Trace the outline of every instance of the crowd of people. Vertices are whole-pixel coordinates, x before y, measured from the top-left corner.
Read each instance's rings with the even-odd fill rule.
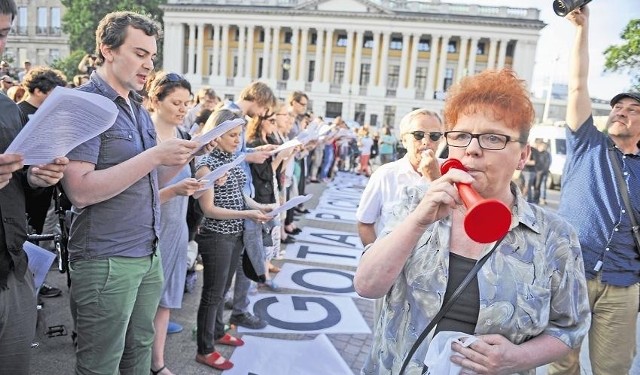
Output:
[[[145,15],[123,11],[106,14],[96,29],[96,53],[84,56],[72,83],[79,91],[101,95],[113,101],[119,111],[112,127],[45,165],[24,166],[22,155],[0,153],[0,310],[0,373],[29,374],[30,346],[36,326],[36,289],[52,292],[33,282],[22,246],[28,233],[47,231],[54,185],[63,190],[72,205],[69,235],[70,308],[74,326],[77,374],[172,374],[164,355],[172,310],[181,308],[188,273],[190,245],[198,248],[203,279],[196,328],[195,361],[220,371],[234,367],[215,347],[245,345],[243,340],[224,328],[228,323],[255,329],[266,327],[266,320],[249,312],[248,295],[257,287],[280,291],[272,276],[280,270],[272,261],[301,231],[293,217],[310,212],[303,204],[276,215],[271,212],[294,196],[305,195],[308,183],[330,182],[339,170],[370,176],[356,213],[358,232],[365,249],[353,282],[358,294],[376,300],[373,344],[362,374],[421,374],[430,344],[419,339],[426,328],[460,334],[449,347],[451,362],[467,374],[531,374],[536,367],[552,362],[549,374],[579,374],[578,352],[588,333],[594,374],[627,374],[635,353],[635,327],[639,302],[640,250],[633,236],[633,215],[640,213],[640,149],[640,93],[622,93],[613,98],[607,135],[594,128],[586,80],[588,67],[588,10],[585,6],[566,16],[576,27],[568,106],[568,162],[558,215],[544,209],[544,182],[550,162],[545,142],[528,143],[535,112],[525,85],[511,69],[489,70],[463,79],[449,89],[442,114],[422,107],[403,116],[398,139],[387,126],[378,131],[366,125],[353,130],[340,116],[328,123],[308,110],[309,94],[296,90],[281,102],[267,84],[253,81],[233,100],[222,100],[210,86],[193,93],[191,83],[180,73],[153,70],[160,26]],[[0,94],[0,147],[3,152],[56,86],[69,86],[63,74],[50,68],[26,66],[17,86],[8,74],[2,77],[4,95]],[[500,201],[510,212],[510,227],[499,240],[480,244],[467,233],[460,185],[468,185],[484,199]],[[13,0],[0,0],[0,53],[17,10]],[[440,170],[443,147],[464,169]],[[614,157],[622,166],[625,186],[620,186],[610,165]],[[221,126],[230,126],[218,137],[202,145],[198,139]],[[630,191],[630,211],[616,193],[622,189]],[[235,165],[211,182],[210,173],[225,165]],[[519,172],[525,182],[520,188],[513,180]],[[229,321],[224,321],[224,308],[232,309]]]

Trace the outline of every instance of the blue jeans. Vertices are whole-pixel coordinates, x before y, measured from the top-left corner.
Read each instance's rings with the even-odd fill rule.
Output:
[[[534,202],[534,192],[536,180],[536,172],[534,171],[522,171],[522,175],[524,178],[524,184],[526,191],[526,198],[528,202]]]
[[[151,364],[151,351],[155,332],[153,322],[160,298],[163,281],[160,256],[151,255],[139,258],[113,257],[107,259],[75,261],[69,264],[72,279],[71,296],[76,308],[76,322],[78,338],[76,374],[98,374],[111,375],[115,373],[147,375]]]
[[[334,160],[334,149],[332,144],[327,144],[324,146],[323,159],[320,178],[324,179],[328,177]]]
[[[202,228],[200,233],[195,237],[203,263],[203,285],[200,303],[197,316],[197,340],[198,354],[206,355],[215,351],[214,342],[224,335],[224,324],[222,318],[224,307],[224,296],[229,289],[235,271],[243,248],[242,232],[231,234],[222,234],[209,231]]]

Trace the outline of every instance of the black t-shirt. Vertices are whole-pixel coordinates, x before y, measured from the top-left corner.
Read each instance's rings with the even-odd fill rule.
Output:
[[[28,118],[28,117],[36,112],[38,108],[34,106],[26,101],[22,101],[18,103],[18,106],[23,115]]]

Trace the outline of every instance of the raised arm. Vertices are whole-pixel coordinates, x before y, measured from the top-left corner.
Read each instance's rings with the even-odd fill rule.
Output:
[[[576,132],[579,128],[592,113],[592,106],[588,89],[589,49],[588,33],[589,35],[589,11],[587,5],[568,14],[566,18],[576,27],[576,31],[574,43],[571,54],[566,121],[569,128]]]

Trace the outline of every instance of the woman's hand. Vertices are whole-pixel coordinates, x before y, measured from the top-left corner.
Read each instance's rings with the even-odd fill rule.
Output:
[[[228,172],[222,176],[215,180],[214,184],[217,186],[221,186],[225,184],[228,178]]]
[[[172,186],[172,190],[176,196],[190,196],[200,189],[204,188],[206,181],[199,181],[194,178],[185,178]]]
[[[460,375],[502,375],[511,374],[525,369],[521,367],[519,360],[525,356],[525,353],[520,353],[520,347],[512,343],[504,336],[497,334],[477,336],[477,341],[467,347],[455,342],[452,345],[452,349],[455,354],[451,358],[452,362],[462,367]]]
[[[253,221],[263,223],[268,221],[272,219],[272,218],[266,215],[260,210],[245,210],[246,218],[253,220]]]
[[[456,169],[451,169],[446,174],[435,180],[431,183],[424,197],[411,215],[416,219],[418,226],[425,227],[449,215],[453,209],[462,204],[457,188],[455,187],[455,183],[462,183],[471,184],[474,180],[472,176],[462,170]]]

